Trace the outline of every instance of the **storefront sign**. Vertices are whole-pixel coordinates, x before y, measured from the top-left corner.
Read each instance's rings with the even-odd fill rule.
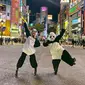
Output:
[[[51,20],[52,20],[52,15],[48,15],[48,19]]]
[[[69,0],[61,0],[61,3],[69,3]]]
[[[69,13],[70,15],[79,10],[77,10],[78,5],[77,5],[73,7],[69,10]]]
[[[72,25],[77,24],[81,22],[81,18],[77,18],[79,19],[73,19],[72,21]]]
[[[19,36],[19,28],[15,25],[12,24],[11,29],[11,36],[14,37],[12,36],[17,37]]]
[[[82,6],[83,8],[84,2],[82,0],[81,2],[71,8],[70,7],[69,14],[70,15],[71,15],[79,11],[80,9],[81,11]]]
[[[65,22],[65,29],[67,29],[69,23],[67,19]]]
[[[78,19],[74,19],[73,21],[72,19],[72,25],[75,24],[79,23],[78,22]]]

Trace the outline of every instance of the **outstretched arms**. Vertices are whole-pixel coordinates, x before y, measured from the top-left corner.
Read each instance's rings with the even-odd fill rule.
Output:
[[[62,37],[65,32],[65,29],[62,29],[60,33],[61,34],[57,36],[55,40],[55,41],[59,42],[59,41]]]
[[[43,42],[43,46],[47,47],[50,43],[59,42],[59,41],[62,37],[65,31],[65,29],[61,29],[63,30],[59,33],[61,34],[57,36],[54,41],[51,41],[47,40]]]
[[[30,32],[27,26],[26,22],[24,22],[24,26],[26,34],[26,38],[27,37],[31,36]]]

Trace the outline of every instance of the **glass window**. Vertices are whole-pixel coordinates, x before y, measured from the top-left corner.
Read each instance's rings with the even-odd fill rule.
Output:
[[[11,0],[5,0],[7,5],[10,5],[11,4]]]

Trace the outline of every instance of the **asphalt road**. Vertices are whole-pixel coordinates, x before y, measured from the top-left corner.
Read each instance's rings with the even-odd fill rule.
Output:
[[[77,61],[75,66],[72,67],[68,65],[62,61],[60,64],[59,70],[57,75],[54,75],[53,73],[53,69],[52,65],[51,56],[49,52],[48,48],[45,48],[41,46],[41,47],[36,49],[37,51],[36,50],[36,55],[38,63],[38,72],[37,76],[34,76],[33,74],[33,70],[30,65],[29,60],[29,56],[27,56],[25,62],[23,66],[19,71],[19,78],[15,78],[15,74],[16,64],[19,58],[22,51],[22,45],[10,45],[6,46],[0,46],[0,85],[85,85],[85,49],[79,48],[81,47],[72,48],[69,46],[65,46],[65,48],[69,51],[72,56],[76,58]]]

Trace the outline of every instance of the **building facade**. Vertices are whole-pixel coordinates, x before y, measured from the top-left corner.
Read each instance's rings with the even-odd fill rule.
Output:
[[[84,26],[84,36],[85,34],[85,0],[84,1],[84,22],[83,20]]]
[[[26,4],[26,0],[0,0],[0,22],[3,21],[3,23],[4,21],[3,26],[5,26],[6,29],[3,31],[3,36],[8,37],[6,36],[11,37],[19,37],[21,33],[20,34],[20,30],[22,30],[21,25],[20,27],[20,23],[23,21],[21,21],[21,17],[27,17],[27,12],[28,12]]]
[[[84,27],[83,22],[84,18],[83,17],[84,15],[83,14],[84,0],[73,0],[75,1],[71,0],[70,3],[69,7],[70,5],[69,12],[69,20],[70,24],[69,25],[69,29],[71,29],[71,33],[70,33],[72,37],[73,34],[77,35],[78,40],[81,39],[83,32],[83,25]]]
[[[69,29],[68,25],[69,27],[68,23],[69,25],[69,0],[61,0],[60,5],[60,10],[59,19],[61,19],[57,22],[60,23],[60,29],[64,28],[66,31],[64,34],[63,39],[63,40],[67,40],[69,35],[68,35],[70,30]]]
[[[40,11],[41,9],[40,16],[40,24],[44,24],[44,30],[43,35],[46,39],[47,35],[47,30],[48,26],[47,28],[48,24],[47,25],[48,21],[47,23],[48,19],[47,21],[48,17],[48,8],[44,6],[42,7],[41,7]]]
[[[36,13],[36,21],[35,22],[36,24],[40,23],[40,13]]]
[[[3,21],[3,27],[5,27],[5,29],[3,31],[3,36],[10,36],[10,25],[11,19],[10,21],[11,15],[11,11],[10,6],[11,4],[11,0],[0,0],[0,21]]]

